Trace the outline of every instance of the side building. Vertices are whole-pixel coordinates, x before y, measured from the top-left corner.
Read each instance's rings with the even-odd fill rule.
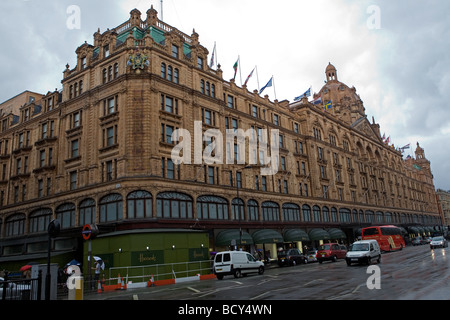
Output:
[[[379,224],[395,224],[404,228],[406,234],[431,233],[443,223],[438,210],[430,163],[418,144],[415,159],[403,160],[401,153],[383,142],[378,124],[367,119],[364,106],[355,90],[338,81],[336,68],[330,64],[326,69],[327,82],[315,97],[323,100],[315,105],[304,98],[295,102],[272,100],[224,78],[220,66],[215,70],[208,66],[208,50],[201,45],[196,31],[188,35],[158,19],[156,10],[150,8],[144,20],[138,10],[131,11],[129,20],[115,28],[94,34],[94,45],[85,43],[76,49],[77,64],[73,69],[67,64],[63,77],[61,91],[49,92],[32,101],[19,102],[17,114],[1,114],[0,151],[0,248],[0,266],[47,257],[47,224],[54,219],[61,221],[62,233],[52,243],[53,255],[61,254],[61,260],[85,259],[81,229],[86,224],[97,225],[101,238],[115,239],[113,235],[152,232],[207,233],[209,242],[180,240],[190,250],[197,246],[209,247],[210,251],[221,250],[235,243],[251,250],[261,249],[275,258],[277,246],[287,243],[301,247],[328,240],[353,241],[362,227]],[[218,144],[205,133],[240,129],[254,134],[259,147],[268,137],[263,133],[278,130],[278,172],[273,175],[261,175],[265,150],[241,149],[238,141],[222,145],[223,150],[215,149]],[[236,160],[231,165],[209,162],[195,163],[193,154],[190,158],[193,164],[172,162],[172,152],[177,143],[172,137],[178,128],[192,133],[191,145],[230,156]],[[94,254],[108,256],[111,265],[126,264],[113,246],[101,245],[103,252],[96,252],[94,240]],[[133,243],[132,238],[125,247],[132,251],[145,251],[146,243]],[[200,144],[194,140],[195,123],[200,123],[204,139]],[[159,249],[182,249],[167,242]],[[173,262],[178,256],[173,255],[156,263]],[[248,166],[250,158],[259,165]],[[208,259],[208,252],[202,249],[203,258]]]

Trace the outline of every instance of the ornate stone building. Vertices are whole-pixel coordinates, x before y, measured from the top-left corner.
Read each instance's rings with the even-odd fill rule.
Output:
[[[61,221],[62,233],[53,246],[54,252],[83,252],[80,245],[81,229],[84,224],[97,224],[101,234],[138,229],[199,229],[208,231],[212,250],[220,249],[238,238],[245,244],[266,245],[275,253],[276,243],[336,239],[353,240],[360,228],[374,224],[395,224],[403,227],[422,226],[425,233],[442,224],[437,205],[430,165],[421,148],[417,146],[416,159],[403,160],[401,153],[382,141],[378,124],[367,119],[364,106],[355,89],[339,82],[336,68],[330,64],[326,69],[327,82],[316,96],[323,102],[315,105],[304,98],[297,102],[273,101],[223,78],[220,66],[215,70],[208,66],[208,50],[201,45],[196,31],[188,35],[159,20],[152,7],[143,18],[138,10],[131,11],[129,20],[113,29],[94,33],[94,44],[83,43],[76,51],[78,65],[65,67],[61,91],[49,92],[31,101],[17,102],[17,114],[2,114],[0,138],[0,194],[1,260],[6,261],[18,256],[45,256],[47,224],[53,219]],[[260,175],[262,165],[248,167],[244,164],[177,164],[172,161],[171,154],[176,144],[171,134],[179,128],[194,133],[194,121],[201,121],[202,130],[253,129],[260,144],[264,130],[279,130],[279,167],[276,175]],[[235,149],[235,157],[261,157],[246,149],[243,154],[236,145],[223,146],[224,155]],[[211,142],[206,139],[200,146],[206,149]],[[225,231],[241,229],[228,237]],[[286,230],[298,230],[294,237]],[[323,108],[330,100],[331,108]]]

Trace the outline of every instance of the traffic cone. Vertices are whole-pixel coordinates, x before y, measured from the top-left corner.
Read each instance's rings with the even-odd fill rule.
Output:
[[[118,275],[117,287],[116,288],[117,290],[121,289],[120,272]]]
[[[152,274],[151,276],[151,280],[150,280],[152,288],[154,286],[155,286],[154,282],[154,278]]]
[[[102,293],[103,289],[101,283],[100,279],[99,281],[98,279],[98,286],[97,293]]]

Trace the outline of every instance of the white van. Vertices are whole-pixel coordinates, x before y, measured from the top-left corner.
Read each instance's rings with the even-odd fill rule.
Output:
[[[364,240],[360,241],[355,241],[346,255],[346,261],[349,266],[353,263],[359,263],[359,264],[363,263],[370,264],[372,260],[377,260],[377,264],[381,262],[381,253],[379,245],[376,240]]]
[[[213,271],[219,280],[223,279],[223,275],[234,275],[235,278],[238,278],[242,276],[245,276],[249,273],[257,273],[261,275],[264,273],[264,263],[255,259],[250,253],[242,251],[224,251],[216,254],[214,261]]]

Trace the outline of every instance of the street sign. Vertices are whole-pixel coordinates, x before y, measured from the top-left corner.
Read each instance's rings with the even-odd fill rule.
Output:
[[[87,224],[83,227],[82,231],[82,235],[84,240],[89,240],[92,234],[92,230],[91,225]]]

